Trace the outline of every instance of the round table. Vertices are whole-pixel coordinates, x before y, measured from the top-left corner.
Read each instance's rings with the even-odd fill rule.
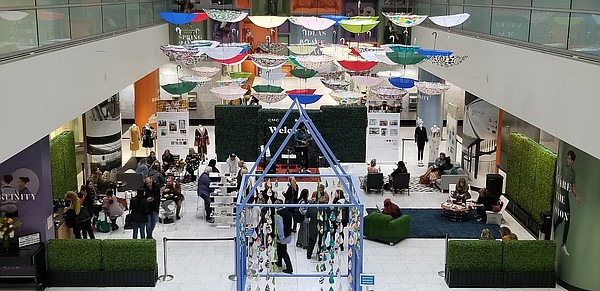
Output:
[[[470,207],[458,204],[447,202],[441,203],[441,215],[443,219],[451,221],[456,221],[460,222],[469,220],[473,217],[472,214],[472,210]]]

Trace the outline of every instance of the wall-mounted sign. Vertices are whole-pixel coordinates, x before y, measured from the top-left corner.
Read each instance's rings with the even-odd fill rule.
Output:
[[[18,237],[18,244],[19,248],[28,246],[40,243],[40,233],[39,232],[31,234],[30,234]]]

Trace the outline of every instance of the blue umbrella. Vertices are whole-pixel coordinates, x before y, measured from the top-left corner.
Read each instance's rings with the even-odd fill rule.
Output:
[[[424,55],[426,55],[427,57],[434,56],[449,56],[453,54],[453,52],[445,50],[426,49],[419,49],[415,51],[419,54]]]
[[[416,80],[409,78],[395,77],[393,78],[389,78],[388,81],[394,86],[398,88],[410,88],[414,87],[414,82],[416,82]]]
[[[288,94],[288,95],[292,100],[297,99],[298,99],[299,103],[307,105],[307,104],[311,104],[316,102],[324,95],[320,94]]]
[[[319,17],[332,20],[336,22],[335,25],[339,25],[339,23],[340,21],[349,19],[349,17],[347,16],[339,15],[335,15],[330,14],[326,15],[322,15]]]
[[[195,14],[186,13],[166,12],[159,12],[159,15],[166,21],[170,23],[178,25],[190,23],[197,15]]]

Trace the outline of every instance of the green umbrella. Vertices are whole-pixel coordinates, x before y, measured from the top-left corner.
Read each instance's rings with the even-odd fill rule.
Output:
[[[280,93],[284,91],[284,89],[280,87],[271,85],[257,85],[252,87],[256,92],[263,93]]]
[[[413,52],[388,52],[386,54],[389,59],[396,63],[404,65],[411,65],[416,64],[422,61],[426,58],[426,56]]]
[[[301,68],[297,68],[290,71],[291,75],[298,78],[306,79],[314,77],[317,73],[317,71],[310,69]]]
[[[378,25],[379,21],[378,20],[366,19],[351,19],[347,20],[343,20],[338,23],[346,30],[352,33],[363,33],[369,31]]]
[[[194,89],[197,85],[197,83],[193,82],[180,82],[182,83],[178,83],[163,85],[161,86],[164,90],[173,95],[180,95],[189,92]]]
[[[229,72],[230,79],[231,78],[235,79],[240,78],[248,78],[253,74],[249,72],[245,72],[241,71],[243,72]]]

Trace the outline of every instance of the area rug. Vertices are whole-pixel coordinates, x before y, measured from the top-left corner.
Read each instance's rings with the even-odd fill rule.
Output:
[[[496,238],[500,238],[499,227],[500,226],[487,224],[483,221],[477,221],[477,218],[462,222],[457,222],[445,220],[441,216],[441,209],[427,209],[408,208],[400,210],[403,214],[407,214],[411,216],[411,221],[409,238],[445,238],[446,234],[448,234],[449,238],[460,238],[479,239],[482,229],[487,228],[491,231],[492,235]]]
[[[410,179],[409,184],[409,188],[411,192],[440,192],[439,188],[433,187],[429,187],[428,185],[424,185],[419,183],[419,176],[411,176]]]

